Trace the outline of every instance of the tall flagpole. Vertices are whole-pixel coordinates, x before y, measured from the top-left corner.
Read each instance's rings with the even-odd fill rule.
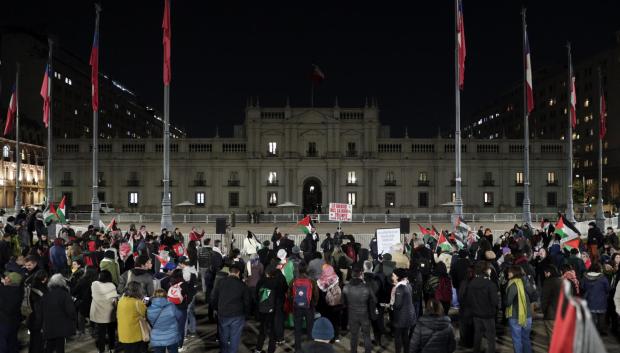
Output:
[[[572,103],[573,77],[571,43],[567,42],[568,62],[568,71],[567,90],[568,88],[567,101],[568,105],[567,109],[568,123],[567,135],[568,145],[568,158],[567,179],[566,183],[568,188],[567,201],[566,216],[568,220],[574,223],[575,221],[574,213],[573,190],[573,158],[572,127],[572,110],[573,108]]]
[[[21,181],[21,161],[20,138],[19,109],[19,83],[20,63],[16,63],[16,68],[15,94],[16,110],[16,122],[15,126],[16,144],[16,184],[15,199],[15,213],[18,215],[22,208]]]
[[[523,211],[523,223],[526,224],[531,225],[531,203],[529,193],[530,180],[529,175],[530,166],[529,165],[529,117],[527,99],[528,92],[527,91],[527,69],[526,47],[527,43],[526,24],[526,9],[523,7],[522,12],[523,45],[523,66],[524,70],[523,75],[523,98],[524,120],[524,188]]]
[[[100,207],[98,197],[98,114],[99,108],[93,109],[92,148],[92,190],[91,213],[91,218],[90,223],[95,227],[99,227],[100,219]],[[95,3],[96,14],[95,31],[96,35],[98,36],[101,7],[98,3]],[[93,88],[93,94],[98,94],[98,89]],[[97,41],[96,45],[99,45],[97,37]],[[98,56],[98,48],[96,54]],[[98,76],[98,68],[96,73]],[[98,61],[98,57],[95,59]]]
[[[167,46],[171,46],[170,39],[170,0],[165,0],[163,28],[164,34],[164,121],[163,144],[163,191],[162,204],[161,227],[171,231],[172,225],[170,189],[170,132],[169,128],[170,120],[169,114],[170,92],[170,66],[168,66],[168,72],[166,73],[165,67],[171,63],[165,61],[169,59],[170,47],[166,48],[166,40],[168,40]]]
[[[602,176],[603,162],[603,142],[602,144],[603,137],[601,132],[602,128],[601,120],[606,118],[604,116],[605,113],[603,109],[603,93],[602,75],[601,68],[599,65],[598,70],[599,92],[599,100],[598,104],[599,112],[599,125],[598,154],[598,196],[596,218],[596,223],[598,228],[603,232],[605,225],[605,220],[603,206],[603,180]]]
[[[52,60],[53,56],[53,40],[50,38],[48,38],[49,49],[48,56],[48,93],[50,102],[49,107],[48,117],[47,144],[47,152],[46,195],[46,203],[48,206],[53,199],[53,188],[52,165],[52,118],[52,106],[53,108],[52,99],[52,82],[53,64]]]
[[[459,0],[455,0],[455,50],[454,54],[455,81],[455,194],[454,211],[452,223],[456,225],[456,220],[462,216],[463,212],[463,204],[461,188],[461,138],[460,115],[460,95],[459,62],[459,11],[458,4]]]

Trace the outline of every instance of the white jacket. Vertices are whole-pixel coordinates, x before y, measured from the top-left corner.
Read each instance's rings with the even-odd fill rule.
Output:
[[[100,323],[109,323],[115,321],[116,318],[112,319],[112,313],[114,309],[114,302],[118,295],[114,283],[103,283],[98,281],[94,281],[91,286],[92,298],[89,317],[91,322]]]
[[[241,253],[245,255],[249,255],[256,254],[257,252],[257,248],[260,244],[254,239],[256,238],[245,238],[243,242],[243,247],[241,251]]]

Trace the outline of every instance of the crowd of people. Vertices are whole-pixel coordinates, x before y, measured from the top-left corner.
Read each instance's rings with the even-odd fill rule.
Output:
[[[564,283],[569,283],[571,295],[584,298],[601,335],[618,335],[618,317],[620,313],[620,245],[612,228],[603,233],[591,222],[587,240],[577,247],[569,248],[548,221],[539,229],[518,225],[497,237],[489,228],[455,233],[424,229],[385,253],[379,253],[376,237],[364,245],[338,227],[334,234],[318,235],[314,226],[299,245],[276,227],[271,238],[259,240],[250,230],[241,242],[224,244],[193,228],[186,238],[178,229],[153,234],[143,226],[122,232],[114,225],[104,230],[89,226],[85,232],[77,232],[67,225],[50,237],[39,211],[7,218],[0,242],[0,303],[0,352],[19,352],[18,332],[24,324],[29,334],[28,352],[64,352],[67,338],[93,336],[97,352],[183,352],[186,341],[196,337],[196,298],[204,299],[208,320],[217,324],[217,343],[223,353],[237,353],[241,342],[258,352],[274,353],[278,347],[291,345],[295,352],[316,353],[336,351],[334,343],[347,336],[351,353],[356,353],[361,343],[366,353],[394,342],[395,353],[434,352],[454,352],[458,345],[480,353],[484,338],[487,352],[495,352],[496,325],[508,326],[515,353],[532,352],[531,333],[534,318],[541,318],[550,342],[554,327],[558,297]],[[248,319],[258,322],[258,335],[242,335]],[[288,328],[294,332],[293,342],[286,342],[285,332]]]

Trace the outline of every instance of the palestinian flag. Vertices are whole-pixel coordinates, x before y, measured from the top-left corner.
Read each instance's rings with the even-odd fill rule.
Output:
[[[417,224],[421,233],[421,234],[426,235],[430,235],[433,233],[428,229],[423,227],[419,224]]]
[[[443,252],[444,251],[446,252],[450,252],[452,251],[452,247],[450,243],[447,240],[443,233],[442,232],[439,236],[439,238],[437,246],[441,248]]]
[[[580,243],[580,233],[571,222],[566,219],[564,215],[560,215],[558,221],[555,226],[555,233],[561,236],[560,241],[562,245],[568,248],[578,248]]]
[[[458,217],[455,225],[457,230],[459,230],[469,232],[471,229],[471,227],[465,223],[461,217]]]
[[[290,286],[294,278],[294,266],[293,262],[287,260],[285,263],[282,263],[278,264],[277,268],[281,271],[285,278],[288,285]]]
[[[106,227],[106,231],[113,231],[118,229],[117,227],[117,223],[115,219],[116,218],[113,218],[108,226]]]
[[[309,234],[311,231],[312,223],[311,219],[309,215],[308,215],[305,217],[296,224],[299,226],[300,226],[300,228],[305,234]]]
[[[66,223],[65,214],[66,216],[66,206],[65,204],[66,196],[63,195],[63,197],[60,202],[56,213],[57,213],[58,221],[59,223],[64,224]]]
[[[48,205],[43,214],[44,219],[45,223],[49,223],[58,220],[58,217],[57,212],[54,206],[53,202]]]

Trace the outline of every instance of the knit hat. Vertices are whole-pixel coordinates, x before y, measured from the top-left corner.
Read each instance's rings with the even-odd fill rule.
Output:
[[[7,277],[10,279],[11,283],[11,285],[15,286],[19,286],[21,283],[22,279],[22,275],[16,272],[9,272],[5,274],[5,277]]]
[[[313,339],[329,341],[334,337],[334,330],[333,326],[329,320],[324,317],[320,317],[314,322],[312,332],[312,337]]]
[[[287,254],[286,251],[287,250],[281,249],[279,251],[278,249],[277,256],[280,260],[284,260],[285,259]]]
[[[300,247],[295,245],[295,246],[292,247],[292,253],[295,254],[299,254],[301,251]]]

